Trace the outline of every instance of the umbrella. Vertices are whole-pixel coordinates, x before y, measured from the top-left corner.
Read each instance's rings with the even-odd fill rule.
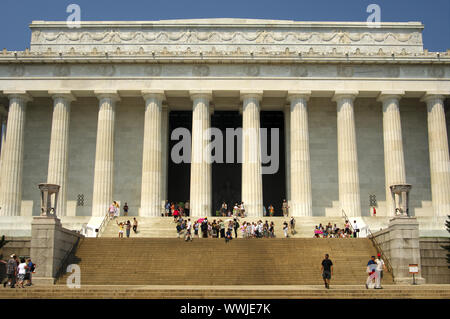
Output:
[[[205,219],[206,218],[201,218],[196,221],[199,223],[200,223],[204,221]]]

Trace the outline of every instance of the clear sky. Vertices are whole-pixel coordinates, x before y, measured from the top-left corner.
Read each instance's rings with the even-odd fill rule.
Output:
[[[29,23],[33,20],[65,21],[69,15],[65,10],[69,4],[78,4],[81,8],[81,20],[152,20],[194,18],[234,18],[279,19],[302,21],[366,21],[370,13],[365,12],[367,7],[370,3],[378,4],[381,8],[381,22],[421,21],[425,26],[423,37],[425,47],[431,51],[444,51],[450,48],[450,0],[307,0],[155,0],[0,0],[0,48],[6,48],[10,50],[23,50],[29,46],[30,38]]]

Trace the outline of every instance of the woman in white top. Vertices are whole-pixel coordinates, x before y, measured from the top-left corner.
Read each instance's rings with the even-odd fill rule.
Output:
[[[27,264],[25,263],[25,259],[22,258],[20,261],[20,265],[19,263],[17,270],[18,270],[18,284],[19,288],[24,288],[24,282],[27,268],[28,268]]]

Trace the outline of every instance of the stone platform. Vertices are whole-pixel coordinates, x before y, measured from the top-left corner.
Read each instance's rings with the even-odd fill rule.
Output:
[[[450,299],[450,285],[385,285],[384,289],[376,290],[371,289],[367,290],[363,285],[331,285],[330,289],[326,289],[321,285],[299,285],[239,286],[175,286],[159,285],[145,286],[141,285],[131,286],[100,286],[84,285],[79,289],[70,289],[63,285],[33,287],[21,289],[0,288],[0,299],[119,299]]]

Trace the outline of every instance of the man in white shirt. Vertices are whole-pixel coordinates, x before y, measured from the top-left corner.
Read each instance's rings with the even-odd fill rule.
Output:
[[[382,254],[378,253],[378,257],[375,261],[377,265],[376,270],[376,278],[375,289],[382,289],[381,284],[381,280],[383,276],[383,271],[386,267],[385,268],[385,264],[381,257],[381,255]]]
[[[354,220],[353,225],[353,237],[356,238],[357,238],[357,237],[359,230],[358,226],[356,222],[356,220]]]

